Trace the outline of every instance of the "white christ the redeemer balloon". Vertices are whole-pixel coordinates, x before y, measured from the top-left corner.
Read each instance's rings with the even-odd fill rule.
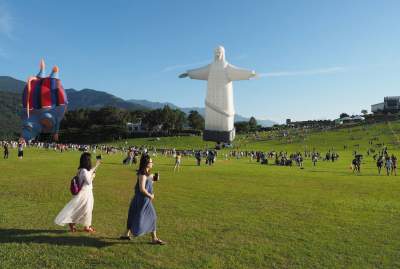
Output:
[[[238,68],[228,63],[225,59],[225,50],[221,45],[215,49],[215,55],[214,62],[206,66],[197,69],[189,70],[178,77],[182,78],[189,77],[192,79],[203,80],[207,80],[207,94],[205,104],[205,129],[203,134],[203,138],[205,141],[209,141],[229,143],[233,141],[235,136],[234,119],[235,112],[234,110],[232,81],[239,80],[246,80],[256,76],[255,71]]]

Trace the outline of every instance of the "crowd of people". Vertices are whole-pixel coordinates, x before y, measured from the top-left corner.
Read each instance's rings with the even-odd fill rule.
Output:
[[[152,157],[161,156],[174,158],[173,171],[180,171],[183,158],[192,157],[196,160],[196,163],[199,167],[204,159],[204,164],[209,166],[214,165],[219,154],[221,158],[226,160],[247,158],[252,162],[256,162],[265,165],[271,163],[280,166],[297,166],[303,169],[305,160],[310,160],[314,168],[320,160],[326,162],[336,162],[339,158],[339,154],[332,149],[322,154],[315,149],[302,152],[273,151],[237,150],[221,151],[222,153],[214,149],[197,150],[193,149],[178,150],[174,148],[159,148],[144,145],[140,146],[129,146],[93,145],[66,144],[37,142],[30,142],[26,144],[15,141],[0,141],[3,151],[3,158],[7,160],[10,156],[10,149],[17,149],[17,154],[18,158],[22,159],[24,155],[24,147],[37,148],[62,152],[71,151],[79,151],[86,152],[112,154],[126,154],[121,163],[132,166],[138,163],[138,159],[144,152]],[[379,176],[384,166],[387,175],[397,175],[397,157],[393,154],[389,156],[387,147],[383,147],[379,152],[373,155],[373,159],[375,160]],[[353,151],[354,157],[351,162],[351,169],[357,174],[361,173],[361,167],[363,160],[363,155]],[[375,149],[369,148],[366,155],[369,156],[375,153]],[[347,144],[343,149],[347,149]]]

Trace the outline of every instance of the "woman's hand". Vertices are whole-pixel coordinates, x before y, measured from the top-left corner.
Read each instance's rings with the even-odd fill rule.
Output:
[[[154,194],[150,194],[149,198],[152,202],[154,199]]]

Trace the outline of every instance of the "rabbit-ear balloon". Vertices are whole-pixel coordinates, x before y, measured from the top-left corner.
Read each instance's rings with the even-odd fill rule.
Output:
[[[67,96],[59,78],[59,69],[56,65],[52,70],[50,76],[46,77],[45,74],[45,65],[44,60],[41,60],[39,73],[34,77],[30,77],[24,90],[22,100],[24,111],[22,115],[23,124],[21,137],[26,141],[32,140],[42,133],[51,133],[56,139],[58,136],[60,123],[63,118],[68,105]]]

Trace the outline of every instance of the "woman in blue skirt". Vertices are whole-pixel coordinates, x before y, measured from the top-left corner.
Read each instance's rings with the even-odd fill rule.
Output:
[[[139,168],[137,174],[137,182],[135,186],[135,194],[131,202],[128,213],[127,228],[126,234],[120,238],[123,239],[130,240],[132,235],[135,236],[139,236],[147,233],[151,233],[152,239],[151,243],[156,244],[163,245],[166,243],[157,237],[156,230],[156,221],[157,217],[152,201],[154,199],[153,186],[153,181],[157,181],[159,176],[155,177],[150,173],[153,165],[152,160],[148,154],[143,154],[140,160]]]

